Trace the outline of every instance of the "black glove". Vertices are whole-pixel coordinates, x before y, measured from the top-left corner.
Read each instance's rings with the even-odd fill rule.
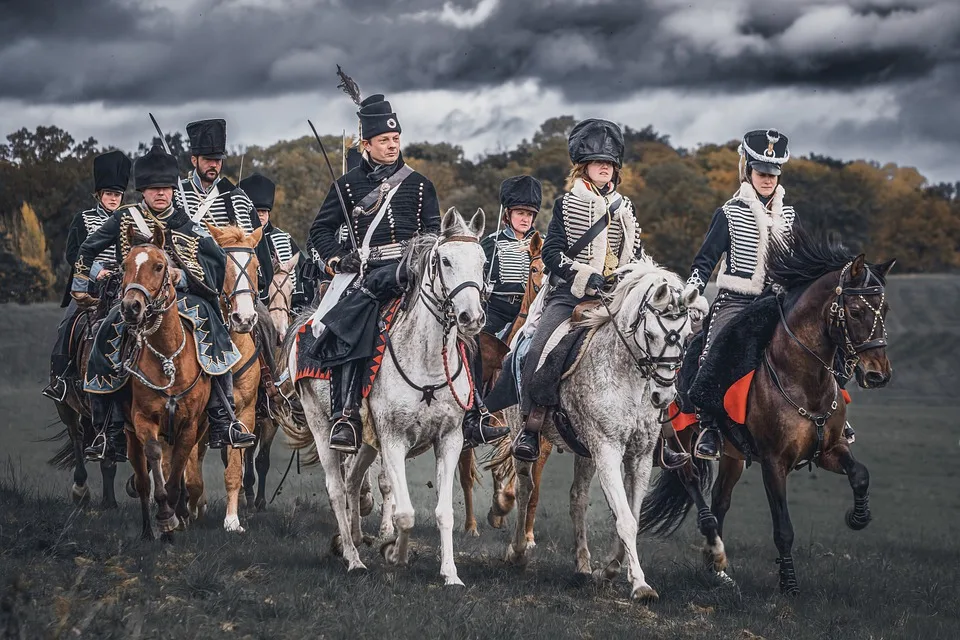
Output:
[[[606,282],[605,278],[600,274],[591,274],[588,278],[585,288],[585,292],[589,295],[598,295],[605,286]]]
[[[354,250],[339,260],[336,269],[338,273],[359,273],[361,269],[361,259],[358,251]]]

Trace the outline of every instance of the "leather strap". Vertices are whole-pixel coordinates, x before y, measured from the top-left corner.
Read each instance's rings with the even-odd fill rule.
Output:
[[[619,209],[623,201],[623,196],[610,203],[608,210],[608,215],[603,216],[598,220],[569,248],[564,252],[567,257],[574,260],[578,254],[604,230],[612,219]]]
[[[357,206],[365,211],[377,201],[381,196],[382,192],[387,192],[392,190],[399,186],[414,170],[408,165],[404,165],[361,199]]]

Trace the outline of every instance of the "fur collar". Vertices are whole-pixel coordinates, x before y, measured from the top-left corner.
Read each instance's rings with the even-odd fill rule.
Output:
[[[749,279],[721,273],[718,277],[718,286],[743,294],[758,295],[763,289],[766,283],[766,265],[771,243],[785,244],[789,236],[790,222],[783,216],[783,200],[785,192],[781,184],[777,186],[768,207],[763,204],[752,185],[745,181],[727,204],[742,203],[750,209],[759,235],[758,253],[753,273]]]
[[[636,223],[632,201],[622,195],[623,201],[618,210],[615,218],[610,224],[619,222],[623,230],[623,241],[619,258],[619,267],[632,261],[635,249]],[[614,200],[618,194],[616,190],[611,191],[606,197],[599,195],[589,188],[582,179],[578,179],[571,190],[571,194],[579,199],[590,203],[594,221],[607,210],[610,202]],[[605,259],[608,235],[606,227],[591,243],[593,257],[590,266],[602,273]]]

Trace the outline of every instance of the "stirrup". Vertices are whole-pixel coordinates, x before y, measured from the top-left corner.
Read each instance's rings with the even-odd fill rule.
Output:
[[[682,468],[691,459],[691,455],[687,452],[682,450],[679,452],[674,451],[668,447],[666,440],[662,440],[660,444],[659,459],[661,468],[670,471],[676,470]],[[666,459],[666,453],[668,450],[674,458],[673,463],[668,463]],[[677,438],[673,438],[679,442]]]
[[[701,442],[704,437],[711,429],[705,429],[699,433],[699,434],[693,448],[695,457],[706,460],[719,461],[721,456],[722,448],[722,437],[720,434],[718,429],[715,430],[717,435],[720,440],[718,444],[717,451],[715,454],[705,454],[701,453],[700,448]]]
[[[54,382],[47,385],[42,391],[42,395],[55,401],[59,402],[63,402],[67,393],[68,386],[65,380],[61,377],[57,377]]]
[[[234,420],[227,429],[227,440],[229,445],[235,449],[245,449],[256,445],[256,436],[248,431],[245,425],[238,420]],[[239,438],[235,440],[235,434],[239,434]]]
[[[84,449],[84,457],[86,462],[98,462],[103,461],[106,457],[107,441],[105,431],[98,432],[90,446]]]
[[[357,425],[349,416],[346,412],[331,425],[329,437],[329,447],[333,450],[343,453],[351,454],[355,454],[359,452],[361,441],[360,433],[358,431],[358,426],[362,429],[362,425]],[[336,430],[343,425],[347,426],[351,431],[353,437],[353,441],[352,445],[336,443],[333,440]]]

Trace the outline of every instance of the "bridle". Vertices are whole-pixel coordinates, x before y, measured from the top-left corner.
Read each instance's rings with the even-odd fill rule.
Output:
[[[228,260],[236,266],[237,270],[237,277],[232,291],[228,293],[225,291],[221,294],[225,308],[230,309],[235,298],[241,295],[250,294],[256,303],[257,293],[250,276],[247,272],[247,268],[250,264],[252,259],[255,255],[255,250],[248,247],[224,247],[223,250]],[[248,257],[245,259],[238,257],[244,255]]]
[[[269,285],[275,287],[275,291],[267,297],[268,312],[281,311],[291,316],[291,298],[283,289],[292,278],[293,269],[287,270],[283,269],[281,263],[274,261],[273,269],[275,277],[279,274],[283,276],[278,285],[275,280]],[[279,297],[285,306],[274,306],[274,301]]]
[[[451,290],[444,279],[440,262],[441,258],[438,250],[440,246],[449,242],[461,242],[478,244],[479,240],[471,235],[456,235],[437,240],[432,249],[425,275],[421,280],[418,299],[425,299],[424,304],[434,317],[443,327],[446,334],[456,323],[456,317],[453,308],[453,298],[462,291],[471,288],[476,289],[480,295],[482,300],[484,293],[484,287],[472,280],[462,282]],[[439,293],[436,291],[435,281],[439,281]]]
[[[616,334],[624,345],[634,361],[634,365],[643,377],[654,380],[659,386],[668,387],[675,383],[682,363],[682,347],[683,339],[680,331],[684,328],[689,320],[688,312],[679,304],[675,310],[672,303],[665,312],[657,311],[650,303],[650,293],[654,286],[652,283],[644,294],[635,319],[630,325],[627,334],[633,336],[633,343],[639,351],[639,355],[631,347],[625,335],[617,325],[616,317],[607,305],[606,300],[600,295],[600,299],[609,316]],[[647,317],[653,315],[663,333],[664,345],[654,356],[649,335],[646,330]],[[664,324],[664,318],[676,320],[682,317],[684,322],[679,329],[668,329]],[[676,356],[666,356],[666,350],[671,347],[675,347],[679,350]],[[642,332],[645,343],[641,345],[636,336],[638,332]],[[660,369],[666,369],[670,372],[669,377],[661,374]]]

